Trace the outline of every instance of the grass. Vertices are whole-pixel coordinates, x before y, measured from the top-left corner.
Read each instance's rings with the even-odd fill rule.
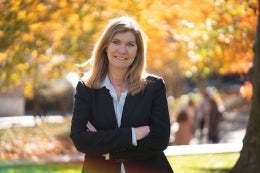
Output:
[[[168,159],[175,173],[228,173],[228,172],[234,165],[239,156],[239,153],[224,153],[222,154],[208,154],[196,155],[192,155],[174,156],[168,157]]]
[[[4,164],[0,164],[0,173],[77,173],[81,172],[81,163],[54,163],[42,164],[32,163],[29,163],[25,164],[17,164],[9,165],[11,164],[6,165]]]
[[[232,167],[235,163],[240,153],[225,153],[223,154],[211,154],[195,155],[173,156],[167,157],[170,163],[173,168],[175,173],[227,173]],[[21,163],[17,164],[7,163],[0,162],[0,173],[17,173],[15,172],[24,173],[79,173],[81,169],[81,163],[48,163],[43,164],[37,163]]]
[[[20,159],[29,160],[33,158],[43,158],[47,156],[51,157],[56,154],[73,153],[74,149],[68,136],[70,127],[70,118],[68,118],[62,123],[53,123],[55,124],[43,123],[36,127],[15,127],[0,130],[0,173],[77,173],[81,172],[82,163],[45,163],[22,161],[24,162],[14,161]],[[169,156],[168,159],[175,173],[227,173],[232,168],[239,156],[239,153],[224,153],[222,154],[213,154],[191,155],[173,156]]]

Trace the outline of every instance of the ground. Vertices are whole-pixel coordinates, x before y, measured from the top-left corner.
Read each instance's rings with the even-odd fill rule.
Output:
[[[33,160],[35,161],[53,158],[59,156],[76,156],[80,153],[75,148],[70,138],[69,137],[71,116],[64,117],[56,115],[41,119],[41,118],[34,119],[33,116],[27,116],[17,117],[12,117],[0,118],[0,161],[17,160]],[[236,96],[224,101],[227,108],[228,108],[224,120],[220,123],[221,129],[220,133],[221,135],[220,143],[226,143],[241,142],[245,133],[246,124],[249,116],[250,104],[247,102],[239,100]],[[201,141],[195,132],[195,135],[190,144],[207,143],[205,136]],[[235,105],[234,102],[238,102]]]

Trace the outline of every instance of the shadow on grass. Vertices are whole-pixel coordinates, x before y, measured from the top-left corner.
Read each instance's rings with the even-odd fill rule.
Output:
[[[76,173],[80,172],[81,168],[81,163],[51,163],[49,164],[17,164],[10,166],[12,165],[0,165],[0,173],[17,173],[15,172],[24,173],[54,173],[58,172],[61,173],[63,172]]]
[[[196,168],[197,170],[197,172],[204,173],[229,173],[230,169],[228,168]]]
[[[52,163],[48,164],[17,164],[10,166],[12,165],[4,165],[0,164],[0,173],[17,173],[15,172],[24,173],[47,173],[45,172],[52,173],[77,173],[81,171],[81,163]],[[213,168],[189,167],[188,173],[229,173],[230,169],[228,168]]]

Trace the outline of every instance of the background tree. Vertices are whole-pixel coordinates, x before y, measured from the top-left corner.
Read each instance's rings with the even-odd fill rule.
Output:
[[[70,71],[74,71],[76,63],[81,61],[89,56],[88,48],[91,47],[93,35],[100,24],[101,15],[95,12],[104,10],[105,3],[93,1],[88,1],[88,4],[83,1],[72,1],[68,0],[56,1],[49,0],[41,1],[23,0],[19,1],[13,0],[0,1],[0,14],[1,19],[0,26],[0,78],[1,92],[8,92],[22,87],[26,97],[33,97],[35,91],[42,83],[46,83],[50,80],[64,77]]]
[[[183,52],[171,59],[177,59],[180,63],[181,68],[183,72],[183,77],[190,77],[196,80],[198,85],[202,91],[205,86],[205,80],[208,76],[213,74],[222,75],[233,73],[246,74],[251,65],[252,59],[252,50],[250,50],[255,32],[255,3],[254,1],[210,1],[198,1],[199,7],[193,4],[196,2],[183,2],[183,4],[179,3],[182,7],[182,8],[174,10],[177,14],[182,16],[172,21],[170,17],[167,21],[169,33],[170,33],[169,37],[172,38],[172,52]],[[238,63],[243,61],[242,65]],[[187,14],[192,13],[192,16]]]
[[[87,1],[81,0],[62,0],[58,1],[48,0],[39,1],[27,0],[1,0],[0,5],[0,79],[1,91],[4,92],[11,88],[23,87],[26,96],[32,97],[33,88],[37,88],[40,83],[62,77],[70,71],[77,71],[75,64],[83,62],[88,58],[96,40],[107,20],[113,17],[121,15],[130,15],[135,17],[144,29],[149,37],[148,52],[148,70],[163,76],[166,81],[168,94],[178,97],[182,94],[184,78],[196,79],[198,84],[202,84],[206,77],[212,74],[246,73],[251,65],[252,57],[252,41],[254,37],[256,16],[255,9],[256,0],[238,1],[227,1],[189,0],[185,1],[173,0],[164,0],[156,1],[150,0],[138,2],[134,0],[123,2],[119,0],[104,0],[100,1],[92,0]]]
[[[249,172],[260,173],[259,165],[260,161],[260,125],[259,127],[260,121],[260,108],[259,110],[260,104],[260,80],[259,76],[260,72],[260,11],[258,7],[258,21],[256,38],[254,48],[254,53],[255,53],[254,57],[253,66],[251,70],[251,78],[253,86],[253,90],[252,105],[250,113],[250,116],[246,131],[246,134],[243,140],[243,147],[240,153],[240,156],[238,160],[233,168],[230,172],[233,173],[247,173]],[[260,4],[260,0],[258,0],[258,4]]]

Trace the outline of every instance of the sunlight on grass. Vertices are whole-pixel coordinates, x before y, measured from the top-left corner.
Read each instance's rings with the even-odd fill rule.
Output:
[[[77,152],[73,146],[69,138],[70,118],[66,118],[63,123],[43,123],[35,127],[13,127],[9,129],[4,129],[0,130],[0,139],[1,143],[0,152],[0,173],[77,173],[81,172],[82,163],[57,163],[41,164],[38,162],[27,162],[23,160],[29,160],[35,158],[42,158],[53,157],[59,154],[68,154]],[[239,156],[239,153],[224,153],[222,154],[203,154],[168,156],[168,159],[175,173],[227,173],[232,168]],[[49,145],[53,146],[53,149],[47,150]],[[32,150],[32,146],[35,146],[34,150]],[[24,161],[17,161],[22,160]]]
[[[229,171],[235,163],[238,158],[239,153],[226,153],[224,154],[213,154],[191,155],[177,156],[173,156],[167,157],[170,163],[173,168],[175,173],[228,173],[228,169]],[[26,164],[13,164],[7,163],[9,164],[4,164],[0,162],[0,173],[15,173],[19,172],[20,173],[58,173],[77,173],[81,172],[82,163],[63,163],[41,164],[34,163]]]
[[[176,173],[227,173],[229,169],[231,169],[235,163],[239,156],[239,153],[225,153],[221,154],[212,154],[194,155],[174,156],[168,157],[168,159],[173,168]]]
[[[77,173],[81,172],[81,163],[55,163],[51,164],[26,164],[22,165],[6,166],[0,166],[0,173],[40,173]]]

